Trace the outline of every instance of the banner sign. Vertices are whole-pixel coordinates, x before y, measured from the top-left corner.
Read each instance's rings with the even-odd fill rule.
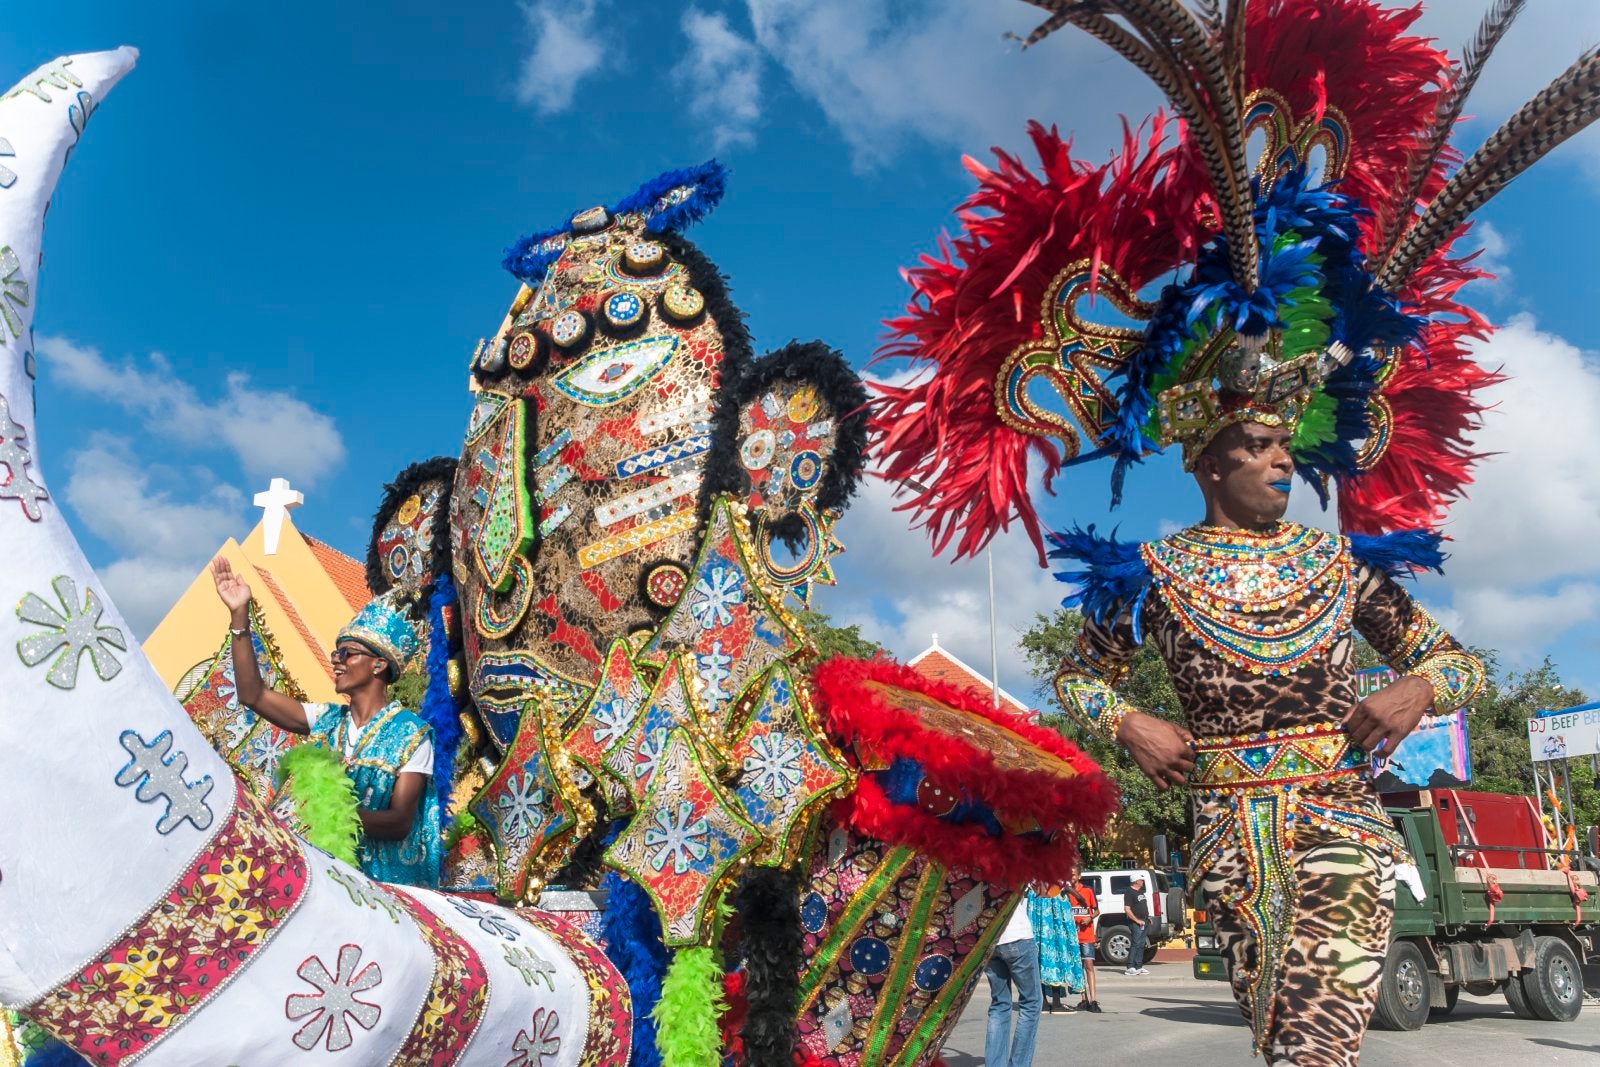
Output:
[[[1540,715],[1527,721],[1531,758],[1535,762],[1590,756],[1600,753],[1600,704],[1590,704]]]
[[[1460,788],[1471,780],[1471,760],[1467,735],[1466,708],[1461,708],[1446,714],[1424,717],[1416,728],[1389,758],[1374,761],[1373,770],[1375,778],[1386,773],[1404,784],[1420,788],[1437,787]],[[1358,699],[1364,699],[1395,681],[1398,676],[1387,667],[1356,672],[1355,679]]]

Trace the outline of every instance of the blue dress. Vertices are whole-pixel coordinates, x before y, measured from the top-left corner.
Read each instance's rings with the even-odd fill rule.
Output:
[[[398,774],[426,739],[431,739],[431,728],[425,720],[394,701],[378,712],[360,733],[350,754],[344,757],[350,730],[349,706],[325,704],[310,726],[310,737],[343,756],[346,769],[355,785],[359,808],[363,810],[383,810],[389,808]],[[438,798],[430,782],[419,800],[411,830],[402,840],[375,840],[363,835],[359,845],[360,866],[367,875],[383,882],[438,887],[443,852]]]
[[[1064,895],[1047,897],[1028,892],[1026,904],[1040,954],[1041,984],[1045,986],[1060,986],[1075,994],[1083,993],[1086,986],[1076,927],[1070,902]]]

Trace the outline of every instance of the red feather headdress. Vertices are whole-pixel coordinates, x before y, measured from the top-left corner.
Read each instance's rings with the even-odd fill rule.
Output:
[[[1468,343],[1488,336],[1488,322],[1458,300],[1463,285],[1484,274],[1453,250],[1470,214],[1545,153],[1592,121],[1600,110],[1600,52],[1589,52],[1524,107],[1464,163],[1448,143],[1467,93],[1524,0],[1498,0],[1460,62],[1409,31],[1421,11],[1387,8],[1371,0],[1233,0],[1190,8],[1179,0],[1031,0],[1054,13],[1026,42],[1031,45],[1066,24],[1091,32],[1139,67],[1167,94],[1179,122],[1158,116],[1099,167],[1083,163],[1053,129],[1030,125],[1040,171],[1001,151],[993,170],[967,160],[979,186],[958,211],[962,232],[905,274],[913,293],[879,357],[909,359],[919,372],[908,384],[880,385],[874,422],[881,473],[911,490],[903,505],[930,529],[935,549],[973,555],[998,530],[1019,519],[1043,556],[1042,533],[1030,482],[1030,460],[1047,488],[1064,463],[1104,455],[1117,457],[1117,475],[1164,439],[1169,397],[1189,397],[1196,427],[1221,408],[1209,382],[1230,354],[1260,346],[1271,374],[1298,372],[1296,455],[1302,475],[1336,482],[1343,527],[1363,534],[1437,525],[1471,478],[1482,389],[1500,379],[1471,360]],[[1188,274],[1147,304],[1140,292],[1167,273]],[[1042,378],[1058,392],[1059,404],[1047,409],[1027,392]],[[1258,158],[1246,160],[1246,140],[1266,140]],[[1317,163],[1331,184],[1317,188],[1308,176]]]

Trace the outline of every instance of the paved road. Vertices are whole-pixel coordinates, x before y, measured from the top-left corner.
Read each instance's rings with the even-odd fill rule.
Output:
[[[1193,980],[1187,963],[1150,964],[1151,975],[1132,979],[1117,973],[1100,975],[1101,1015],[1079,1013],[1041,1016],[1035,1067],[1105,1067],[1124,1063],[1136,1067],[1189,1064],[1211,1067],[1259,1067],[1262,1061],[1249,1056],[1249,1032],[1222,982]],[[1600,1065],[1600,1002],[1591,999],[1575,1022],[1560,1024],[1517,1019],[1502,998],[1462,996],[1452,1016],[1411,1033],[1370,1032],[1363,1047],[1362,1067],[1526,1067],[1552,1065]],[[978,990],[943,1050],[947,1067],[982,1067],[986,1014],[989,1002],[986,980],[979,978]]]

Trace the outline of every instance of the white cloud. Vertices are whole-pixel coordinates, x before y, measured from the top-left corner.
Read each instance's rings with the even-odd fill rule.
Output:
[[[343,442],[334,420],[287,392],[258,389],[240,372],[226,376],[223,396],[206,400],[157,353],[143,366],[132,361],[116,365],[94,348],[76,345],[61,338],[42,337],[37,341],[42,374],[70,388],[89,393],[141,416],[145,429],[164,440],[213,447],[219,443],[234,453],[245,473],[255,480],[278,475],[309,486],[339,467],[346,456]]]
[[[96,570],[108,593],[140,638],[146,636],[169,610],[218,546],[242,528],[247,504],[239,490],[221,484],[202,488],[205,472],[176,472],[151,466],[135,454],[129,439],[96,433],[86,447],[71,456],[64,497],[86,529],[126,554]],[[157,487],[157,480],[182,485],[181,497]]]
[[[1563,339],[1539,330],[1531,315],[1517,315],[1473,352],[1475,360],[1489,368],[1502,367],[1509,380],[1486,392],[1485,399],[1496,406],[1484,416],[1484,427],[1475,435],[1474,448],[1493,455],[1479,463],[1469,497],[1454,507],[1449,531],[1458,537],[1449,574],[1457,587],[1522,586],[1600,570],[1600,559],[1593,550],[1595,532],[1600,529],[1600,423],[1593,415],[1600,407],[1600,367],[1593,353],[1586,354]]]
[[[911,528],[907,512],[897,512],[889,483],[869,475],[837,530],[848,551],[838,559],[839,586],[818,590],[817,606],[841,625],[860,624],[865,635],[881,643],[902,661],[927,648],[936,632],[941,645],[986,676],[991,672],[988,569],[984,557],[952,563],[948,556],[934,559],[925,531]],[[1070,590],[1038,566],[1036,553],[1019,528],[995,538],[993,549],[1000,684],[1019,699],[1030,703],[1033,685],[1017,642],[1037,613],[1052,613]]]
[[[605,53],[604,43],[596,22],[598,0],[527,0],[521,5],[527,30],[532,40],[532,51],[523,59],[516,85],[516,96],[519,103],[533,106],[540,114],[549,115],[559,113],[569,107],[581,82],[601,67]]]
[[[692,8],[686,11],[681,24],[689,43],[689,50],[672,74],[676,82],[690,93],[689,114],[712,130],[716,150],[720,151],[731,145],[754,144],[756,126],[762,115],[761,89],[762,55],[756,45],[732,30],[725,15]]]
[[[1452,606],[1461,630],[1473,644],[1495,649],[1505,655],[1514,665],[1521,666],[1542,658],[1548,652],[1553,638],[1561,632],[1591,622],[1600,611],[1600,587],[1591,582],[1566,582],[1549,591],[1533,591],[1499,588],[1478,588],[1457,592]]]
[[[910,8],[893,0],[746,0],[758,44],[785,70],[797,90],[814,100],[847,141],[858,164],[869,168],[891,159],[908,136],[968,151],[990,144],[1018,145],[1028,119],[1036,117],[1063,122],[1083,135],[1080,145],[1091,158],[1120,135],[1119,110],[1138,117],[1156,108],[1160,98],[1144,77],[1100,43],[1081,33],[1061,33],[1025,53],[1005,33],[1025,34],[1046,16],[1037,9],[1020,4],[976,4],[966,0],[933,0]]]

